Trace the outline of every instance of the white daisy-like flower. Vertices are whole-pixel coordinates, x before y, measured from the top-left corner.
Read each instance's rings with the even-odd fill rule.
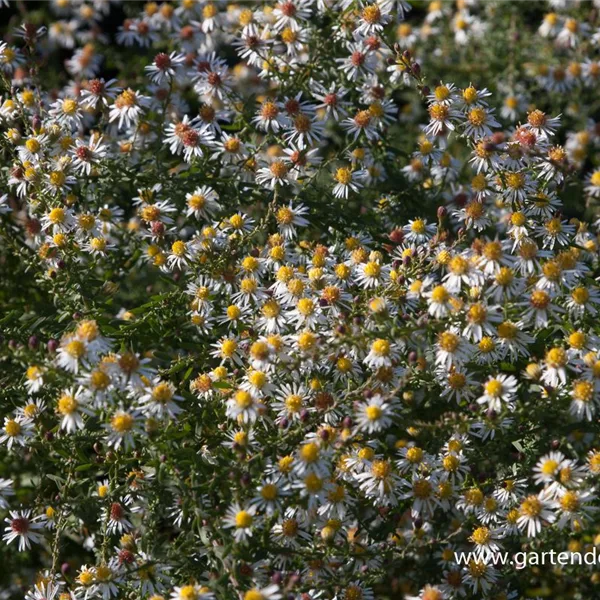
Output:
[[[209,220],[221,207],[218,202],[219,197],[215,190],[209,186],[203,186],[195,189],[192,193],[186,194],[186,198],[187,210],[186,214],[188,217],[193,216],[198,220],[202,218]]]
[[[463,364],[469,359],[473,351],[473,346],[464,338],[459,333],[455,328],[451,328],[438,334],[438,339],[436,345],[436,364],[446,369]]]
[[[403,227],[404,237],[405,241],[418,246],[427,242],[435,235],[437,228],[435,224],[428,224],[426,220],[418,218],[420,219],[409,220],[408,224]]]
[[[57,351],[56,363],[62,368],[70,372],[77,374],[82,364],[85,364],[88,354],[88,344],[84,341],[75,336],[70,335],[64,337]]]
[[[522,531],[526,531],[527,537],[535,537],[541,532],[543,524],[551,524],[557,519],[552,509],[552,502],[548,495],[543,492],[537,495],[530,495],[523,499],[518,508],[519,514],[517,521],[518,528]]]
[[[83,387],[73,388],[63,391],[57,401],[56,407],[56,411],[61,418],[61,423],[60,427],[68,433],[73,433],[80,429],[85,429],[85,423],[83,419],[83,415],[93,415],[93,410],[87,406],[89,398],[84,392]]]
[[[252,506],[242,507],[240,504],[236,503],[229,507],[223,520],[223,527],[227,529],[233,529],[235,541],[239,543],[245,543],[253,534],[253,529],[256,524],[256,507]]]
[[[178,53],[174,51],[169,54],[164,53],[160,53],[155,56],[151,65],[145,67],[144,69],[153,83],[160,85],[164,83],[169,83],[176,79],[179,75],[180,71],[185,59],[184,55]]]
[[[501,547],[497,540],[501,537],[501,533],[499,529],[490,528],[484,525],[482,526],[476,527],[469,538],[469,541],[475,545],[475,555],[482,557],[487,557],[495,554],[500,551]]]
[[[372,369],[375,370],[381,367],[387,367],[391,366],[393,361],[398,357],[398,350],[394,344],[387,340],[382,338],[378,338],[372,343],[369,354],[364,358],[364,363]]]
[[[361,432],[371,433],[383,431],[388,428],[392,424],[395,414],[393,405],[381,396],[377,394],[365,402],[359,404],[355,410],[355,418],[357,430]]]
[[[182,586],[175,586],[170,596],[171,600],[211,600],[215,596],[208,589],[197,584],[189,584]]]
[[[128,88],[118,95],[110,109],[109,116],[109,122],[113,122],[118,121],[118,129],[128,128],[137,123],[144,111],[150,104],[150,98],[141,94],[137,91]]]
[[[358,192],[359,188],[363,187],[361,182],[364,178],[365,173],[364,170],[354,170],[348,167],[340,167],[335,171],[334,178],[336,184],[333,189],[333,195],[337,198],[342,198],[347,199],[350,191]]]
[[[13,417],[6,416],[4,420],[4,425],[1,431],[0,439],[0,443],[6,443],[8,449],[11,450],[14,445],[26,446],[29,439],[33,437],[34,433],[33,429],[33,425],[30,419],[21,415]]]
[[[573,382],[570,394],[571,398],[571,402],[569,410],[577,419],[582,420],[592,421],[598,407],[598,396],[593,382],[588,380],[581,379]]]
[[[151,384],[144,388],[143,393],[138,399],[140,409],[146,414],[153,415],[161,419],[168,417],[174,418],[184,410],[177,404],[184,399],[176,393],[176,389],[173,383],[161,380],[160,378],[155,378]]]
[[[9,511],[10,516],[5,518],[7,525],[2,539],[9,544],[18,538],[18,550],[22,552],[27,549],[31,548],[31,544],[41,543],[42,537],[39,532],[44,526],[39,517],[31,518],[31,510]]]
[[[511,375],[499,374],[488,379],[484,386],[484,394],[477,399],[478,404],[487,404],[488,408],[497,412],[501,412],[504,404],[511,408],[517,392],[518,384],[516,378]]]

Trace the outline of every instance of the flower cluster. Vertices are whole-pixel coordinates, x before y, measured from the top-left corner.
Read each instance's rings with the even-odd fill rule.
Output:
[[[248,4],[187,0],[176,5],[55,0],[38,12],[5,5],[10,23],[0,47],[1,106],[0,291],[0,509],[6,523],[0,552],[6,596],[31,600],[108,600],[135,596],[147,600],[372,600],[376,598],[443,600],[452,598],[593,597],[598,574],[576,571],[518,573],[489,559],[496,553],[537,549],[581,551],[600,543],[596,486],[600,470],[599,223],[593,219],[600,192],[600,129],[594,120],[599,77],[600,21],[593,7],[556,0],[522,16],[509,2],[432,2],[413,7],[402,0],[292,0]],[[503,72],[481,72],[481,57],[495,65],[487,44],[507,37],[513,39]],[[462,565],[456,552],[472,553]]]

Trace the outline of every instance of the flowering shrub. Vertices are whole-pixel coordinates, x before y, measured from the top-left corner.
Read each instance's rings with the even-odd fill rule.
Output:
[[[37,600],[151,599],[335,600],[553,597],[595,598],[599,575],[580,567],[517,570],[488,560],[497,551],[548,550],[582,552],[600,544],[596,482],[600,469],[600,372],[598,239],[594,219],[600,191],[598,104],[600,22],[594,4],[566,2],[407,3],[402,0],[298,0],[245,4],[183,0],[179,5],[56,0],[29,10],[28,2],[5,6],[1,66],[0,344],[0,510],[6,523],[0,549],[2,598]],[[473,553],[464,565],[455,560],[458,551]]]

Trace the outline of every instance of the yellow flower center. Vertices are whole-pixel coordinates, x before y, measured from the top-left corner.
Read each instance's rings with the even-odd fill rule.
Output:
[[[517,190],[523,188],[525,184],[526,179],[524,173],[509,173],[511,172],[505,174],[506,185],[510,188]]]
[[[502,267],[496,275],[495,280],[497,284],[503,287],[510,285],[514,279],[514,273],[510,268],[506,267]]]
[[[60,224],[64,222],[66,217],[66,213],[64,209],[59,207],[57,207],[52,209],[48,215],[48,218],[52,224]]]
[[[40,143],[37,139],[33,138],[29,139],[25,142],[25,146],[29,152],[34,153],[32,154],[38,153],[41,147]]]
[[[220,350],[221,350],[221,354],[225,357],[229,358],[233,356],[237,349],[238,345],[235,340],[227,339],[222,342]]]
[[[570,334],[568,338],[568,342],[571,348],[579,349],[583,349],[587,341],[587,337],[585,333],[576,331]]]
[[[242,409],[248,408],[252,405],[253,401],[252,395],[248,391],[239,389],[235,394],[235,400],[238,407]]]
[[[76,112],[77,108],[77,102],[73,99],[68,98],[63,100],[62,105],[62,111],[67,115],[72,115]]]
[[[300,455],[303,461],[307,463],[313,463],[317,461],[319,457],[320,451],[318,446],[314,443],[310,442],[302,446],[300,451]]]
[[[461,256],[455,256],[450,260],[448,267],[451,272],[455,275],[461,275],[465,274],[468,270],[469,266],[468,260]]]
[[[187,585],[182,587],[179,593],[182,600],[195,600],[198,596],[197,592],[195,587],[191,585]]]
[[[362,590],[359,586],[355,585],[349,585],[345,590],[344,596],[345,600],[363,600],[364,595]]]
[[[9,419],[5,424],[4,429],[7,435],[11,437],[17,437],[21,432],[21,425],[17,421],[13,419]]]
[[[531,305],[535,308],[539,310],[545,309],[550,303],[551,298],[548,293],[543,290],[536,290],[531,294],[530,301]]]
[[[66,415],[71,414],[76,411],[79,405],[76,399],[72,395],[65,394],[59,398],[58,403],[58,410],[61,414]]]
[[[485,389],[487,395],[497,398],[502,394],[503,387],[501,381],[493,379],[486,383]]]
[[[478,303],[471,306],[468,311],[467,317],[469,321],[476,324],[480,324],[485,322],[487,318],[487,310],[483,305]]]
[[[567,491],[560,500],[560,505],[562,510],[566,512],[574,512],[578,510],[580,505],[579,498],[576,492],[572,491]]]
[[[440,85],[435,88],[434,93],[436,100],[440,102],[445,100],[449,98],[450,96],[450,91],[448,87],[444,85]]]
[[[433,489],[431,484],[428,480],[424,479],[418,479],[413,482],[413,493],[415,498],[424,499],[428,498],[432,495]]]
[[[481,545],[485,545],[491,538],[491,534],[490,530],[486,527],[480,527],[475,529],[470,539],[475,543]]]
[[[112,417],[111,422],[111,426],[113,430],[119,433],[125,433],[129,431],[133,428],[134,420],[133,416],[127,413],[121,413]]]
[[[169,384],[165,382],[161,382],[155,386],[152,390],[152,395],[153,399],[159,402],[164,404],[168,402],[173,398],[174,392],[172,388]]]
[[[444,332],[440,334],[439,333],[438,342],[441,349],[447,352],[452,353],[456,351],[460,343],[460,338],[455,334],[451,332]]]
[[[351,182],[352,178],[352,173],[349,168],[342,167],[344,168],[338,168],[335,175],[337,182],[343,185],[347,185]]]
[[[471,124],[477,127],[483,125],[486,121],[487,117],[487,113],[482,107],[477,107],[470,110],[468,114],[468,119]]]
[[[459,390],[464,388],[466,384],[466,377],[463,373],[453,372],[448,377],[448,384],[451,388],[455,390]]]
[[[382,417],[383,411],[379,406],[374,405],[372,406],[367,406],[365,409],[365,414],[368,420],[373,422],[378,420]]]
[[[323,480],[313,473],[311,473],[305,477],[304,482],[306,489],[311,493],[317,493],[322,489],[323,485]]]
[[[292,413],[296,413],[300,411],[302,407],[303,403],[302,397],[296,394],[292,394],[285,399],[285,405],[288,411]]]
[[[236,514],[235,519],[235,523],[237,528],[247,528],[251,526],[253,522],[253,516],[249,512],[242,510]]]
[[[379,356],[385,357],[389,356],[391,350],[391,346],[389,341],[382,339],[378,339],[373,342],[371,350]]]
[[[268,483],[264,485],[261,489],[261,495],[265,500],[270,501],[275,500],[278,495],[278,488],[273,484]]]
[[[298,301],[297,308],[299,313],[304,316],[311,316],[314,312],[314,304],[312,300],[308,298],[303,298]]]
[[[580,380],[573,383],[573,397],[577,400],[584,402],[589,402],[593,399],[594,393],[594,387],[593,383],[589,381]]]
[[[496,345],[494,341],[491,337],[486,336],[483,337],[478,346],[480,351],[485,354],[492,352],[495,348]]]
[[[391,466],[389,462],[382,460],[375,460],[371,467],[371,472],[373,476],[377,479],[383,479],[389,476],[391,472]]]
[[[588,290],[584,287],[577,287],[572,291],[571,296],[574,302],[579,305],[585,305],[589,299],[590,295]]]
[[[546,357],[546,362],[549,367],[554,368],[560,368],[565,366],[568,360],[567,354],[564,349],[560,348],[553,348],[547,352]]]
[[[78,340],[73,340],[65,346],[65,350],[68,355],[76,359],[80,359],[85,353],[85,347],[84,343]]]
[[[548,459],[550,460],[547,460],[543,463],[541,468],[541,472],[546,475],[553,475],[556,471],[558,467],[558,462],[552,459]]]
[[[540,516],[543,506],[540,500],[535,495],[531,495],[523,501],[519,508],[521,515],[534,518]]]

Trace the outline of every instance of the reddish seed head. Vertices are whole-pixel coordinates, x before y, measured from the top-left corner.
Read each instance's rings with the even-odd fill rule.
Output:
[[[368,48],[373,51],[379,50],[381,46],[381,42],[380,39],[374,36],[371,36],[365,40],[365,43]]]
[[[337,96],[335,93],[328,93],[324,98],[324,104],[328,106],[332,106],[332,107],[336,106],[338,101]]]
[[[193,38],[194,32],[193,26],[187,25],[183,27],[182,27],[180,31],[180,38],[186,40]]]
[[[77,157],[81,160],[85,160],[83,161],[89,160],[91,153],[88,147],[84,146],[81,146],[77,148],[76,153]]]
[[[41,224],[39,220],[35,219],[31,219],[26,222],[26,228],[29,234],[34,235],[40,232],[41,230]]]
[[[389,239],[396,244],[398,244],[402,242],[404,237],[402,230],[398,229],[394,229],[389,235]]]
[[[203,60],[205,61],[198,61],[197,66],[197,71],[200,72],[208,72],[210,69],[210,62]]]
[[[504,133],[502,132],[496,132],[492,135],[491,140],[494,145],[498,145],[503,143],[505,138]]]
[[[305,166],[307,161],[306,162],[306,158],[300,151],[296,150],[290,156],[290,160],[291,160],[293,164],[300,166]]]
[[[374,98],[379,99],[381,99],[385,97],[385,91],[383,87],[381,86],[375,86],[371,88],[371,94]]]
[[[92,79],[94,80],[89,81],[88,87],[90,92],[95,95],[101,95],[104,90],[104,83],[102,80],[96,79]]]
[[[27,533],[29,530],[29,520],[23,517],[12,519],[11,524],[11,529],[16,533],[21,535]]]
[[[299,112],[300,108],[299,102],[298,101],[294,99],[289,99],[285,104],[285,110],[291,115],[295,115]]]
[[[537,137],[535,133],[521,126],[514,134],[514,139],[524,146],[531,147],[535,146],[537,139]]]
[[[198,144],[198,140],[200,139],[200,135],[193,129],[189,129],[191,130],[185,132],[180,140],[183,142],[183,145],[189,148],[195,148]]]
[[[358,67],[360,66],[364,63],[366,55],[363,53],[359,51],[354,51],[351,56],[351,61],[352,65]]]
[[[30,40],[35,38],[36,32],[36,27],[34,24],[30,23],[24,23],[23,27],[25,34],[25,38]]]
[[[137,32],[142,35],[147,35],[149,31],[149,26],[146,22],[142,21],[140,21],[137,25]]]
[[[206,122],[211,122],[215,119],[216,115],[215,109],[208,105],[203,105],[199,111],[199,116]]]
[[[283,14],[288,17],[293,17],[296,13],[297,9],[293,2],[286,2],[280,5],[280,9]]]
[[[155,56],[154,62],[157,68],[161,70],[167,70],[171,65],[171,60],[169,56],[165,53],[160,53]]]
[[[222,80],[219,74],[215,72],[210,72],[207,78],[208,83],[212,86],[216,87],[220,86]]]
[[[162,222],[158,221],[154,221],[151,225],[151,230],[153,235],[157,236],[161,236],[164,234],[165,228],[164,224]]]
[[[116,502],[111,504],[110,512],[110,516],[112,520],[118,521],[122,519],[124,515],[124,511],[122,506],[118,503],[117,504]]]
[[[119,563],[122,564],[130,564],[134,562],[135,558],[134,554],[131,551],[127,550],[121,550],[118,555]]]

